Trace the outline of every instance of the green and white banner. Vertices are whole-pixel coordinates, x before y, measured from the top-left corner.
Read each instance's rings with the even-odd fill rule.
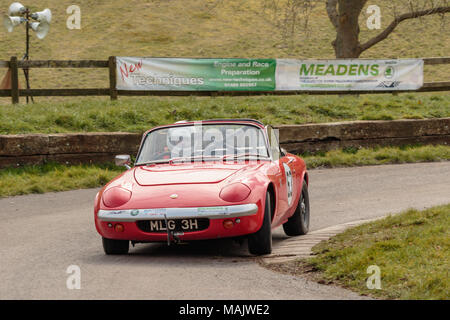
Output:
[[[147,58],[117,57],[117,90],[170,90],[193,91],[271,91],[275,90],[275,75],[276,61],[272,59],[194,59],[172,58]]]
[[[415,59],[391,60],[303,60],[281,59],[204,59],[160,58],[117,57],[117,90],[188,91],[287,91],[291,90],[306,91],[320,90],[324,91],[407,90],[416,90],[423,86],[423,60]]]

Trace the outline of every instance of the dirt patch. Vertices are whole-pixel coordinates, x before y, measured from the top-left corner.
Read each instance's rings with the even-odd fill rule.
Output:
[[[267,263],[262,259],[258,259],[257,261],[259,265],[265,268],[278,273],[287,274],[297,276],[301,275],[303,276],[307,275],[312,278],[312,274],[319,272],[316,268],[303,259],[298,259],[281,263]],[[319,279],[314,277],[314,280]]]

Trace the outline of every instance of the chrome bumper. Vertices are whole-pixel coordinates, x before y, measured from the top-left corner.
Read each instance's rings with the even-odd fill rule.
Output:
[[[123,210],[99,210],[98,215],[97,213],[99,219],[105,221],[130,222],[134,222],[140,220],[152,220],[175,219],[205,218],[214,219],[223,219],[230,218],[253,215],[257,213],[259,207],[255,204],[244,204],[242,205],[221,206],[211,207],[198,207],[176,208],[139,209]]]

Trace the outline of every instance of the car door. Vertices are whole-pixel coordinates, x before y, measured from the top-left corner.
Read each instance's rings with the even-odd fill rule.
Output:
[[[295,206],[296,195],[297,189],[295,176],[296,172],[295,167],[295,158],[284,152],[282,152],[279,143],[278,130],[271,128],[273,127],[268,126],[269,141],[273,160],[278,165],[279,177],[278,203],[279,209],[277,213],[278,216],[283,216],[287,213],[290,213]]]

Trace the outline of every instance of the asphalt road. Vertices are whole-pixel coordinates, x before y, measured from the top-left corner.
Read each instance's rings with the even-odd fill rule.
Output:
[[[213,241],[168,247],[162,244],[140,244],[130,250],[130,256],[104,256],[100,236],[96,233],[93,221],[92,205],[96,189],[57,193],[13,197],[0,199],[0,299],[359,299],[358,295],[343,289],[318,284],[304,278],[274,273],[260,266],[247,254],[246,247],[229,240]],[[450,202],[450,162],[439,163],[379,166],[341,169],[314,170],[310,171],[310,192],[312,216],[312,229],[316,230],[341,223],[382,216],[390,212],[396,212],[412,207],[420,209]],[[71,265],[78,265],[81,271],[81,290],[68,290],[66,284],[68,275],[65,270]],[[273,241],[282,241],[285,237],[281,229],[276,229]]]

